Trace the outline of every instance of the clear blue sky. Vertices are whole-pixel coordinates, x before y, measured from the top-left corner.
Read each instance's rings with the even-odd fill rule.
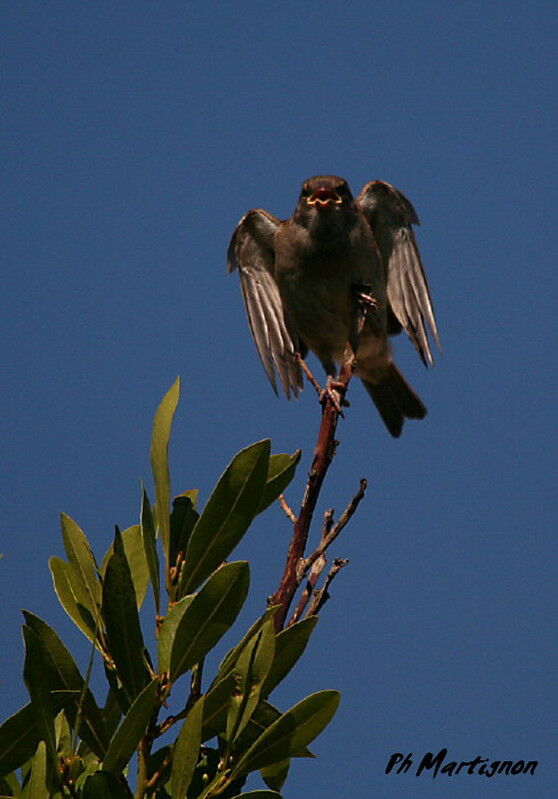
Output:
[[[412,198],[422,222],[418,235],[438,316],[444,352],[428,373],[406,339],[396,341],[397,360],[430,409],[427,421],[407,424],[401,440],[391,440],[358,383],[351,388],[352,406],[339,431],[341,446],[319,508],[342,509],[364,475],[370,480],[366,499],[332,553],[352,560],[336,582],[306,657],[276,699],[285,708],[317,688],[340,688],[344,697],[336,719],[314,746],[318,760],[295,762],[284,796],[355,797],[547,797],[556,785],[556,435],[557,245],[556,144],[557,12],[555,2],[240,2],[17,2],[2,4],[3,129],[1,170],[6,202],[2,260],[2,553],[2,716],[27,701],[21,676],[20,607],[32,610],[57,627],[84,667],[90,650],[56,603],[47,566],[48,556],[62,553],[57,514],[65,510],[85,528],[99,557],[112,539],[114,522],[124,527],[137,521],[140,477],[150,482],[148,450],[153,409],[178,373],[184,382],[171,451],[174,493],[198,486],[204,499],[233,452],[268,435],[276,452],[303,448],[304,460],[288,498],[296,506],[313,447],[318,413],[312,390],[291,404],[272,395],[250,339],[236,277],[225,274],[228,237],[242,213],[258,205],[283,218],[292,213],[302,179],[324,171],[343,175],[356,192],[370,178],[389,180]],[[447,746],[453,759],[539,759],[536,777],[386,777],[383,772],[390,753],[435,751]],[[236,555],[252,560],[252,589],[244,623],[260,612],[282,569],[289,528],[274,506],[258,521]]]

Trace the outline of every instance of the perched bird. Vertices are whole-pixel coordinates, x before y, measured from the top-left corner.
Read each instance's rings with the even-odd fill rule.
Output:
[[[433,363],[426,327],[439,346],[438,333],[427,283],[412,227],[420,222],[412,205],[397,189],[383,181],[369,181],[355,200],[346,181],[331,174],[309,178],[303,184],[293,217],[283,222],[260,208],[245,213],[235,230],[228,249],[228,271],[239,270],[241,286],[251,331],[266,373],[277,393],[276,374],[288,399],[303,387],[301,367],[295,353],[305,356],[309,349],[318,357],[329,377],[334,377],[351,334],[357,292],[365,290],[377,303],[376,310],[368,310],[356,354],[356,374],[360,377],[392,436],[399,437],[405,418],[424,418],[427,409],[392,361],[388,337],[405,329],[426,366]]]

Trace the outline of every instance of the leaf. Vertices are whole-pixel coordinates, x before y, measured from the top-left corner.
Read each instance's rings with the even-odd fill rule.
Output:
[[[95,629],[95,620],[91,612],[79,599],[80,589],[80,579],[74,566],[57,557],[50,557],[49,562],[49,567],[52,575],[55,591],[63,608],[82,633],[101,650],[100,643],[96,640]]]
[[[97,566],[85,533],[81,529],[67,514],[61,514],[61,527],[64,547],[69,561],[74,567],[79,576],[88,601],[86,605],[96,620],[100,601],[100,585],[97,578]]]
[[[82,715],[79,721],[79,735],[98,757],[103,758],[108,744],[108,737],[101,713],[90,690],[84,686],[84,681],[72,656],[53,629],[44,621],[28,611],[22,611],[27,625],[36,634],[38,641],[36,656],[39,661],[43,682],[51,692],[65,690],[76,691],[81,699]],[[65,709],[72,726],[75,730],[79,700],[66,704]]]
[[[140,526],[134,525],[121,532],[122,541],[126,558],[128,562],[136,599],[137,610],[139,610],[144,601],[149,579],[149,573]],[[106,573],[106,568],[109,560],[114,551],[114,542],[104,555],[100,570],[103,577]]]
[[[172,646],[169,677],[172,682],[206,655],[234,622],[245,600],[249,585],[249,566],[247,562],[234,562],[223,566],[214,573],[203,588],[195,597],[184,613],[178,625]]]
[[[228,706],[235,686],[234,676],[231,671],[225,678],[214,684],[205,696],[203,725],[202,734],[202,741],[206,741],[218,735],[224,735],[226,724]]]
[[[259,789],[259,790],[252,791],[236,795],[233,799],[282,799],[280,794],[272,790]]]
[[[170,532],[170,520],[169,516],[170,496],[170,481],[168,463],[168,447],[174,414],[178,403],[180,392],[180,380],[178,377],[162,400],[156,411],[154,419],[151,443],[151,462],[156,494],[156,514],[164,550],[168,563]]]
[[[283,630],[276,636],[274,660],[262,690],[262,696],[268,696],[271,692],[286,676],[304,652],[310,636],[318,620],[318,616],[311,616]]]
[[[82,799],[128,799],[129,795],[124,787],[114,775],[104,770],[100,770],[89,776],[83,786],[81,795]]]
[[[254,622],[238,644],[233,647],[225,656],[220,664],[215,682],[221,679],[229,673],[234,667],[240,655],[246,646],[261,629],[268,620],[274,617],[280,606],[275,605],[267,608],[261,616]]]
[[[71,757],[73,754],[71,743],[71,731],[64,711],[60,711],[55,718],[55,730],[56,748],[59,758],[65,759]]]
[[[117,668],[118,674],[129,701],[133,701],[146,684],[147,674],[144,662],[144,646],[136,604],[135,592],[127,559],[124,552],[121,536],[117,530],[114,545],[114,551],[108,562],[103,583],[102,608],[110,654]]]
[[[142,486],[141,521],[141,533],[147,565],[152,586],[156,611],[158,616],[160,613],[160,585],[159,562],[156,545],[156,536],[154,523],[150,503],[145,489]]]
[[[270,444],[269,440],[262,440],[240,451],[233,459],[219,480],[192,532],[188,543],[179,591],[180,597],[192,592],[225,560],[243,536],[257,512],[267,474]]]
[[[14,773],[10,773],[1,778],[0,779],[0,793],[2,797],[6,796],[21,797],[22,792],[19,781]]]
[[[282,713],[273,705],[267,701],[261,699],[239,740],[236,747],[239,752],[247,751],[252,745],[263,733],[267,729],[281,717]],[[313,758],[314,756],[307,747],[303,747],[295,756],[300,757]]]
[[[175,565],[179,551],[184,556],[191,533],[199,517],[199,515],[194,508],[191,492],[187,492],[174,498],[172,504],[172,509],[170,521],[170,563]]]
[[[51,795],[46,785],[47,767],[47,753],[45,743],[40,741],[31,763],[31,768],[29,777],[22,795],[24,799],[48,799]]]
[[[273,618],[269,618],[262,628],[252,639],[243,650],[233,670],[236,685],[234,694],[231,699],[227,718],[226,741],[232,744],[242,732],[259,702],[261,690],[272,663],[274,654],[275,638]]]
[[[267,729],[240,759],[234,768],[231,777],[239,776],[296,755],[322,731],[332,718],[339,704],[340,696],[337,691],[323,690],[308,696],[285,713]]]
[[[274,763],[262,768],[260,771],[262,778],[268,787],[273,790],[280,790],[282,787],[288,775],[291,760],[286,758],[285,760]]]
[[[131,758],[140,740],[146,731],[156,706],[159,680],[155,679],[146,686],[133,703],[124,719],[111,740],[103,764],[103,769],[117,775],[121,773]]]
[[[4,721],[0,727],[0,776],[8,775],[32,757],[40,739],[32,706],[30,702]]]
[[[158,674],[169,673],[171,653],[177,627],[185,612],[192,602],[195,595],[192,594],[184,597],[176,603],[172,605],[159,630],[158,645]]]
[[[170,782],[172,799],[183,799],[192,780],[199,756],[201,741],[204,697],[201,697],[192,707],[187,716],[174,746],[171,778]]]
[[[54,728],[54,719],[59,709],[55,707],[48,687],[43,678],[43,671],[40,640],[34,630],[24,624],[23,631],[25,646],[25,657],[23,675],[31,700],[31,704],[35,721],[40,737],[45,743],[52,767],[56,768],[57,764],[56,742]]]
[[[282,493],[293,478],[298,464],[301,457],[301,450],[297,450],[292,456],[284,453],[271,455],[269,461],[268,473],[260,504],[257,512],[260,513],[276,500],[278,496]]]

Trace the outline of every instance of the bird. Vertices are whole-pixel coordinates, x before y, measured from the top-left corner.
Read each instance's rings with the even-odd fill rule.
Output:
[[[368,308],[357,346],[355,374],[361,379],[391,436],[400,437],[405,419],[423,419],[428,410],[393,361],[389,338],[405,330],[426,367],[434,364],[429,335],[441,346],[429,289],[412,226],[421,224],[412,203],[396,188],[383,180],[368,181],[355,199],[346,180],[334,175],[320,175],[304,180],[293,215],[285,221],[260,208],[247,211],[233,231],[227,254],[228,272],[238,270],[250,329],[266,374],[277,394],[277,377],[287,398],[297,397],[304,384],[300,361],[310,350],[317,356],[330,380],[334,380],[354,323],[355,298],[364,291],[376,306]]]

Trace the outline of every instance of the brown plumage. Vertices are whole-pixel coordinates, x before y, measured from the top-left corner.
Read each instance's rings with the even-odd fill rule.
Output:
[[[275,391],[277,374],[287,397],[296,396],[303,385],[301,371],[295,356],[296,351],[304,357],[309,350],[315,353],[329,375],[334,376],[350,332],[356,294],[365,285],[378,303],[378,309],[368,313],[358,346],[356,373],[362,380],[390,433],[399,437],[405,418],[424,418],[426,408],[392,361],[388,337],[405,329],[426,366],[433,363],[427,327],[439,345],[437,329],[429,291],[412,227],[419,220],[412,205],[397,189],[382,181],[373,181],[366,184],[355,201],[346,182],[339,177],[326,175],[311,178],[303,184],[296,210],[289,220],[281,221],[262,209],[250,210],[240,221],[232,237],[228,252],[229,271],[238,268],[250,327],[266,373]]]

